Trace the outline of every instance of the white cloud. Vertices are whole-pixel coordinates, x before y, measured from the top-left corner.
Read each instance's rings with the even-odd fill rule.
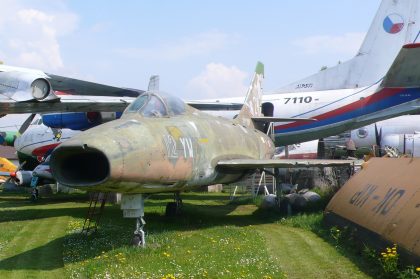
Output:
[[[0,20],[0,48],[1,60],[10,65],[39,68],[43,70],[56,70],[62,68],[64,65],[60,50],[59,37],[74,31],[77,27],[78,21],[77,15],[62,8],[49,10],[43,10],[37,7],[32,7],[25,1],[10,1],[6,0],[2,5],[2,16]],[[58,5],[50,5],[50,7],[55,7]]]
[[[176,41],[145,48],[122,48],[115,51],[118,53],[131,58],[161,60],[179,60],[190,57],[205,54],[222,49],[228,45],[236,41],[236,37],[228,34],[216,31],[209,32],[203,33],[190,37],[186,37]]]
[[[95,33],[99,33],[103,32],[108,31],[109,28],[112,24],[109,22],[98,22],[94,24],[89,28],[90,32]]]
[[[352,55],[356,55],[357,52],[366,34],[367,33],[347,33],[341,36],[330,36],[326,35],[312,36],[307,37],[296,40],[293,44],[303,50],[307,54],[332,53],[339,54]]]
[[[228,66],[218,63],[211,63],[206,65],[205,70],[196,77],[190,80],[187,85],[187,92],[191,99],[197,99],[226,97],[245,96],[247,89],[247,84],[248,74],[242,71],[235,66]]]

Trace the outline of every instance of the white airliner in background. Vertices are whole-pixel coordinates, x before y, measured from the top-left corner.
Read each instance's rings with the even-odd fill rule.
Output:
[[[266,116],[272,115],[278,117],[315,118],[316,122],[301,122],[275,123],[276,145],[285,145],[302,142],[334,135],[381,120],[418,111],[417,105],[419,94],[416,90],[407,88],[402,84],[390,84],[392,89],[383,90],[384,85],[383,80],[403,44],[416,43],[420,32],[420,1],[414,0],[383,0],[361,47],[354,58],[336,66],[319,72],[311,76],[269,93],[266,92],[263,101],[267,104]],[[410,62],[414,64],[407,73],[412,78],[417,77],[416,66],[420,61],[416,59]],[[239,103],[241,98],[226,98],[212,101]],[[393,64],[394,69],[398,69],[402,61],[397,59]],[[410,87],[416,87],[418,84],[410,84]]]

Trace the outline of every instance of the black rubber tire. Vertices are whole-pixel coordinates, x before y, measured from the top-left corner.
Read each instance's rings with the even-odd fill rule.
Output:
[[[165,212],[165,216],[168,217],[176,217],[174,216],[178,215],[178,211],[177,206],[175,202],[170,202],[168,203],[167,203]]]
[[[142,245],[142,243],[141,236],[136,234],[136,236],[135,234],[131,242],[132,246],[136,246],[137,247]]]

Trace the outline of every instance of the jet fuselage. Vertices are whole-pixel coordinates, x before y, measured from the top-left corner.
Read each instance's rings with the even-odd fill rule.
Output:
[[[125,113],[121,119],[110,122],[91,129],[61,144],[52,155],[51,164],[54,175],[60,183],[71,187],[108,192],[133,193],[147,193],[171,191],[180,191],[197,186],[221,183],[230,183],[236,181],[245,175],[247,171],[221,172],[216,167],[218,161],[234,159],[270,159],[274,152],[274,146],[271,139],[265,134],[252,128],[248,128],[223,118],[212,116],[187,106],[187,111],[183,114],[166,117],[145,117],[136,112]]]

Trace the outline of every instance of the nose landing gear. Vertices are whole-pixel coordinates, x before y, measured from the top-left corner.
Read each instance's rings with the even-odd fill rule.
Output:
[[[145,237],[145,233],[143,229],[143,228],[146,223],[142,217],[136,219],[136,230],[134,231],[134,235],[132,241],[132,245],[135,246],[145,248],[146,244]]]
[[[121,208],[123,211],[124,218],[136,218],[136,227],[131,243],[134,246],[144,248],[146,247],[146,239],[145,234],[144,227],[146,223],[144,219],[144,196],[141,194],[123,194],[121,200]],[[179,215],[181,212],[182,204],[182,200],[179,192],[174,194],[174,202],[167,203],[166,210],[166,216],[173,217]]]
[[[143,218],[144,216],[144,196],[141,194],[128,194],[122,195],[121,202],[121,208],[123,211],[124,218],[136,218],[136,227],[133,238],[131,242],[133,246],[145,248],[146,244],[145,236],[144,227],[146,223]]]

